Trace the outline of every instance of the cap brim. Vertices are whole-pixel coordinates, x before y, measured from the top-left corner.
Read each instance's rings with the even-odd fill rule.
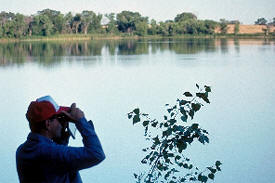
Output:
[[[55,113],[59,114],[63,111],[69,112],[70,108],[71,107],[61,106],[60,106],[59,110]]]

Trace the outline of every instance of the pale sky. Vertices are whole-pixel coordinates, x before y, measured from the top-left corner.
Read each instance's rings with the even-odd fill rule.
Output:
[[[151,19],[154,19],[158,21],[164,21],[170,19],[174,19],[177,14],[184,12],[192,12],[196,14],[199,19],[210,19],[218,21],[219,19],[224,18],[228,20],[238,20],[245,24],[253,24],[258,18],[263,17],[270,21],[275,17],[275,0],[40,0],[42,1],[34,0],[0,0],[0,11],[6,11],[16,13],[21,13],[25,15],[29,15],[34,14],[41,10],[48,8],[66,13],[70,11],[74,13],[79,13],[84,10],[91,10],[97,13],[105,14],[113,12],[118,13],[124,10],[137,11],[143,16],[147,16]]]

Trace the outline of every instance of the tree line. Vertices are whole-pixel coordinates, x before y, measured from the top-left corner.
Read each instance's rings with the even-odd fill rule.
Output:
[[[35,15],[27,16],[19,13],[3,12],[0,13],[0,38],[16,38],[36,36],[44,36],[68,34],[109,34],[114,35],[118,34],[139,35],[137,36],[154,35],[171,36],[185,34],[214,34],[216,26],[225,27],[224,30],[226,30],[226,25],[231,22],[223,19],[219,22],[211,20],[199,20],[195,14],[188,12],[184,12],[177,15],[173,20],[169,20],[158,22],[153,19],[149,20],[149,18],[142,16],[139,12],[123,11],[117,14],[113,13],[106,14],[104,15],[96,13],[92,11],[85,10],[74,15],[71,12],[63,14],[59,11],[49,9],[45,9],[41,11],[38,11]],[[107,19],[108,24],[102,24],[103,18]],[[273,23],[275,26],[275,18],[273,18]]]

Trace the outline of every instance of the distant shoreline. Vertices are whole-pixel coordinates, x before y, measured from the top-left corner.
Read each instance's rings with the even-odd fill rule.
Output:
[[[114,40],[141,39],[152,39],[173,38],[239,38],[260,39],[275,39],[275,35],[270,35],[266,36],[263,34],[240,34],[236,35],[232,34],[228,34],[222,35],[224,34],[204,35],[181,35],[171,36],[151,35],[143,36],[129,35],[123,34],[125,35],[119,35],[91,34],[86,34],[88,35],[81,34],[75,35],[77,34],[67,34],[65,35],[41,36],[36,36],[20,38],[0,38],[0,43],[21,42],[32,42],[59,41],[80,41],[101,40]]]

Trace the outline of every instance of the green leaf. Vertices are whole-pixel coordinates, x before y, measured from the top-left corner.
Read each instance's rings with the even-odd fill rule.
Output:
[[[193,177],[192,177],[188,180],[193,181],[197,180]]]
[[[180,112],[184,115],[186,115],[186,111],[184,107],[180,107]]]
[[[185,182],[186,180],[186,178],[181,178],[180,182]]]
[[[182,114],[181,119],[183,122],[187,122],[187,116],[183,115]]]
[[[169,176],[170,176],[171,172],[172,171],[168,171],[164,177],[166,181]]]
[[[190,110],[189,113],[188,113],[191,118],[192,120],[194,116],[194,110]]]
[[[170,151],[171,150],[175,147],[171,144],[169,146]]]
[[[136,114],[139,114],[140,112],[139,108],[137,108],[132,111]]]
[[[205,91],[207,92],[211,92],[211,87],[210,86],[206,86],[205,84],[204,88],[205,86]]]
[[[208,178],[208,177],[200,174],[198,177],[198,180],[202,182],[207,182]]]
[[[211,167],[206,167],[212,172],[210,173],[214,173],[212,174],[216,173],[216,169],[215,169]]]
[[[140,118],[139,115],[135,115],[133,119],[133,124],[134,124],[138,122],[140,122]]]
[[[146,148],[142,149],[142,151],[146,152],[148,149],[149,148]]]
[[[185,130],[186,129],[182,126],[174,125],[174,127],[172,127],[176,130],[174,131],[184,132]]]
[[[145,160],[144,158],[141,162],[142,164],[146,164],[147,162],[146,158]]]
[[[157,156],[153,156],[149,159],[152,163],[156,157]]]
[[[199,124],[195,123],[194,122],[191,126],[191,128],[195,130],[196,129],[198,129]]]
[[[208,137],[204,135],[200,135],[199,139],[198,139],[201,143],[205,144],[205,142],[209,143],[209,138]]]
[[[148,126],[146,126],[145,129],[145,134],[143,135],[147,136],[148,132]]]
[[[197,84],[196,85],[196,86],[199,90],[199,85]]]
[[[184,100],[180,100],[179,103],[179,105],[184,105],[191,102]]]
[[[216,161],[215,164],[218,168],[222,163],[220,161]]]
[[[171,119],[167,122],[170,122],[170,125],[174,125],[177,121],[175,119]]]
[[[207,93],[196,93],[196,96],[204,100],[205,102],[210,103],[209,99],[208,98]]]
[[[173,112],[169,115],[172,117],[176,114]]]
[[[214,180],[214,176],[215,177],[213,173],[209,173],[211,174],[208,174],[208,177],[213,180]]]
[[[174,157],[174,154],[172,153],[167,153],[167,156],[170,157]]]
[[[178,140],[176,146],[177,144],[177,147],[180,154],[184,149],[188,148],[187,147],[187,143],[182,140]]]
[[[147,120],[143,122],[143,125],[144,127],[148,125],[149,123],[149,121]]]
[[[156,127],[158,123],[157,121],[152,123],[151,124],[152,127]]]
[[[138,175],[134,173],[134,177],[137,178],[138,176]]]
[[[193,95],[189,92],[185,92],[183,95],[187,97],[192,97]]]
[[[183,168],[187,168],[185,169],[189,168],[188,164],[184,163],[186,164],[183,164]]]
[[[131,119],[132,117],[132,113],[128,113],[128,119]]]
[[[152,142],[156,145],[160,144],[160,141],[157,135],[154,139],[153,137],[153,141],[155,142]]]
[[[201,106],[200,104],[196,103],[197,104],[193,103],[191,105],[192,109],[196,112],[200,110]]]

